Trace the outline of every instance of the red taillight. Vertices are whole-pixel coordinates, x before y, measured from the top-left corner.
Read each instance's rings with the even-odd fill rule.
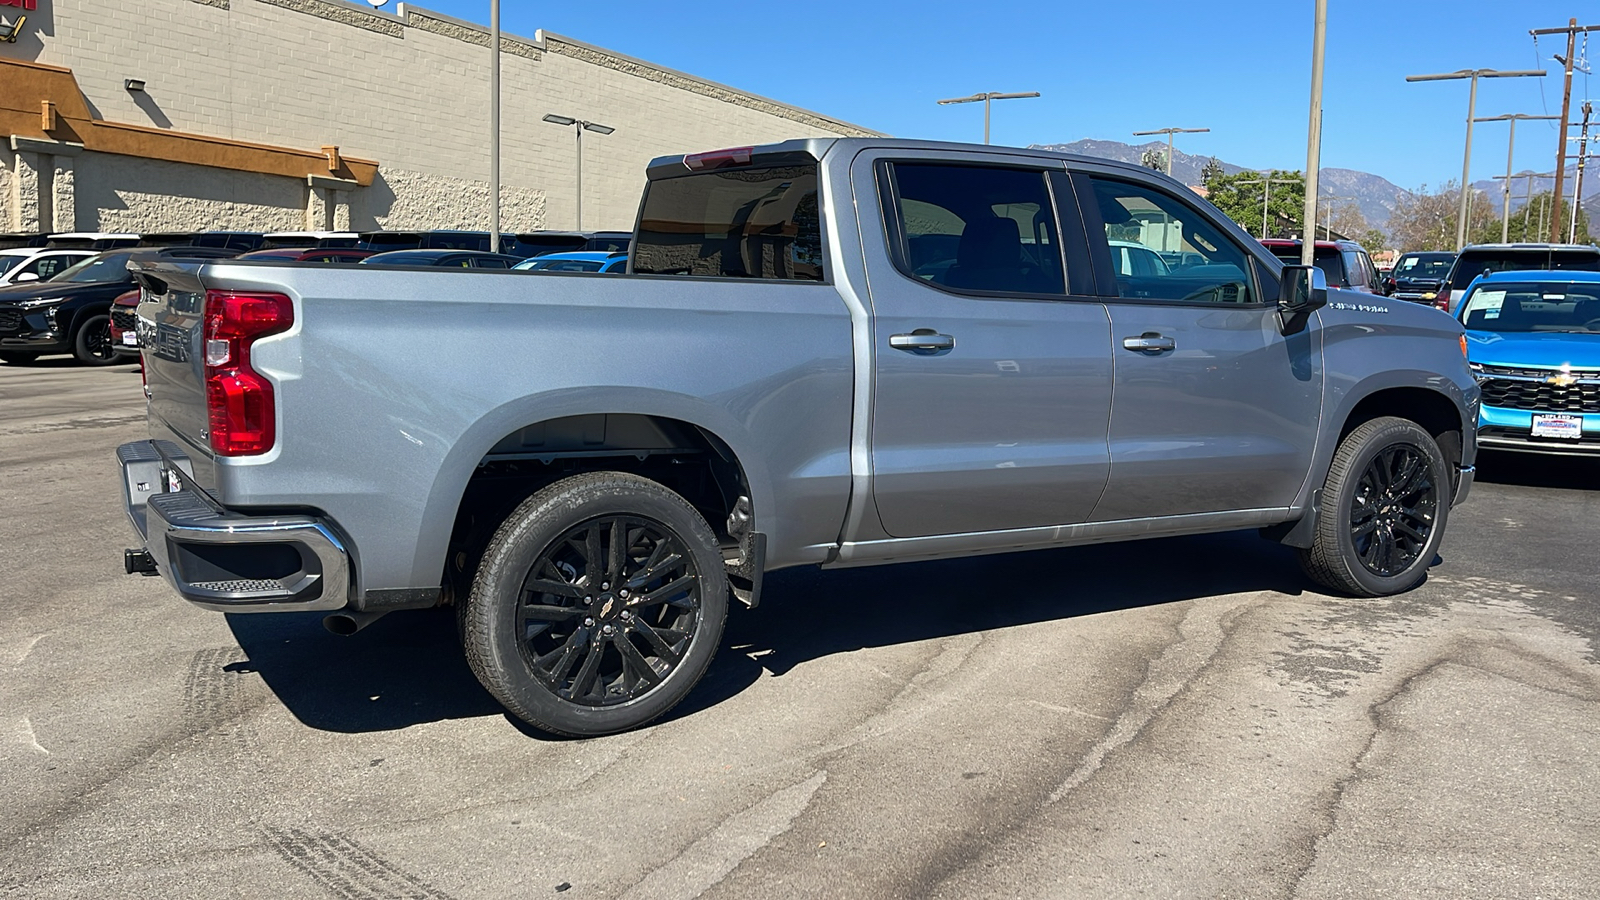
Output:
[[[1448,312],[1450,309],[1451,290],[1447,289],[1443,289],[1436,295],[1435,305],[1440,309]]]
[[[739,147],[686,155],[683,159],[685,167],[696,171],[746,165],[750,164],[754,147]]]
[[[251,368],[250,353],[254,339],[288,330],[293,324],[293,307],[290,298],[280,294],[210,291],[206,294],[203,342],[211,447],[221,457],[265,453],[275,444],[275,405],[272,383]]]

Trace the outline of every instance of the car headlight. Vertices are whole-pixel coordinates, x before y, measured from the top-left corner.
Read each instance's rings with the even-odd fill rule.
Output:
[[[18,301],[15,306],[25,309],[31,309],[54,304],[59,304],[68,298],[65,297],[56,297],[52,298],[46,298]]]

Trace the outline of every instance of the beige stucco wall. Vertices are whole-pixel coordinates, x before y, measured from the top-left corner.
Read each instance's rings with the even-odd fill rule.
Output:
[[[44,0],[38,29],[0,52],[72,69],[93,109],[103,118],[241,140],[309,148],[335,143],[346,154],[380,161],[380,182],[350,193],[344,212],[353,228],[485,227],[488,166],[487,30],[402,3],[393,15],[339,0]],[[856,127],[553,35],[506,39],[503,46],[503,215],[507,229],[576,228],[574,129],[540,121],[547,112],[594,120],[617,128],[613,135],[584,134],[584,228],[631,228],[646,162],[653,156],[809,136],[868,133]],[[78,227],[158,228],[139,217],[149,215],[169,224],[191,215],[214,215],[206,227],[265,227],[323,218],[323,200],[303,184],[271,189],[238,172],[196,177],[194,194],[163,203],[168,187],[178,196],[191,176],[103,155],[78,164]],[[124,90],[126,77],[146,81],[143,95]]]

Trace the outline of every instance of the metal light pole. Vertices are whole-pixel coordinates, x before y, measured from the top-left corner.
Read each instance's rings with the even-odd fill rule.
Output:
[[[576,137],[576,207],[575,214],[577,231],[583,231],[582,211],[582,135],[584,131],[591,131],[605,136],[615,131],[614,127],[604,125],[571,117],[554,114],[545,114],[543,121],[562,126],[573,126]]]
[[[938,105],[946,105],[976,102],[980,101],[984,103],[984,145],[990,144],[991,101],[996,100],[1034,98],[1041,97],[1040,93],[1035,91],[1011,93],[991,92],[978,93],[967,97],[938,100]]]
[[[1323,82],[1326,38],[1327,0],[1317,0],[1315,7],[1310,105],[1309,112],[1305,203],[1301,255],[1301,266],[1310,266],[1314,264],[1316,215],[1318,202]]]
[[[489,253],[500,253],[500,0],[489,0]]]
[[[1170,178],[1172,174],[1173,156],[1173,136],[1177,133],[1208,133],[1210,128],[1197,128],[1191,129],[1171,127],[1162,129],[1134,132],[1133,136],[1148,136],[1166,134],[1168,141],[1168,152],[1166,160],[1166,173]]]
[[[1406,82],[1414,82],[1471,79],[1462,180],[1460,184],[1461,200],[1459,209],[1456,248],[1458,252],[1464,248],[1466,239],[1470,183],[1470,169],[1473,129],[1478,78],[1529,77],[1545,77],[1547,73],[1543,70],[1502,71],[1491,69],[1471,69],[1448,73],[1406,76]]]
[[[1501,116],[1478,118],[1476,122],[1509,121],[1509,127],[1507,167],[1503,188],[1502,243],[1508,242],[1511,192],[1511,180],[1513,176],[1514,145],[1516,125],[1519,120],[1557,120],[1560,116],[1546,115],[1508,114]]]

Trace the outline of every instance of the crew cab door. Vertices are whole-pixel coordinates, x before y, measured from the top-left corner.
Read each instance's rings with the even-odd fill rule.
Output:
[[[1078,172],[1072,176],[1112,326],[1115,385],[1109,437],[1112,468],[1105,495],[1092,517],[1099,521],[1290,507],[1308,472],[1318,432],[1323,381],[1319,319],[1315,316],[1294,334],[1284,335],[1276,303],[1277,285],[1272,275],[1231,229],[1161,183],[1121,175]],[[1147,248],[1171,262],[1165,271],[1141,274],[1122,271],[1113,262],[1112,248],[1131,244]]]
[[[1062,171],[1025,156],[926,153],[858,157],[852,171],[864,239],[872,315],[871,337],[875,379],[871,436],[873,494],[883,528],[893,538],[1024,528],[1086,522],[1104,487],[1110,466],[1106,438],[1111,395],[1110,333],[1105,306],[1096,298],[1080,220],[1058,221],[1056,208],[1076,209]]]

